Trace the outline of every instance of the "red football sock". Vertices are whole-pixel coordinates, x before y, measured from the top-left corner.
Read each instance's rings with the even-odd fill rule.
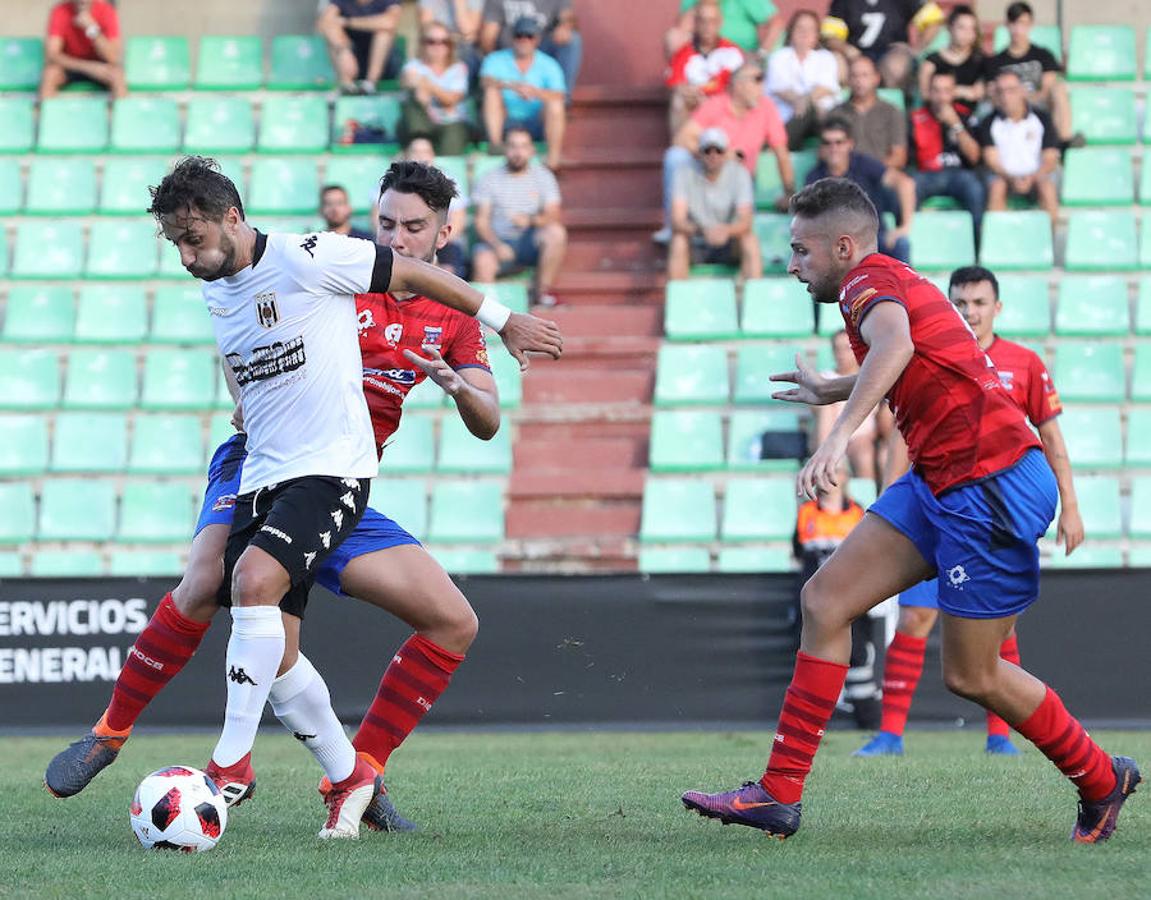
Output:
[[[1095,743],[1077,720],[1068,713],[1059,697],[1051,688],[1047,687],[1045,697],[1034,713],[1017,727],[1018,732],[1033,743],[1076,785],[1083,799],[1090,801],[1100,800],[1112,791],[1116,784],[1111,757]]]
[[[787,690],[781,711],[767,768],[760,783],[780,803],[793,803],[800,800],[805,779],[811,769],[813,758],[844,686],[848,666],[816,658],[799,651],[793,678]]]
[[[1000,648],[1000,658],[1019,667],[1021,662],[1016,635],[1013,633],[1006,638]],[[998,735],[1007,737],[1010,733],[1010,727],[1007,722],[993,712],[987,711],[987,732],[988,736]]]
[[[384,769],[390,755],[410,733],[446,688],[464,656],[449,652],[417,633],[412,635],[397,651],[382,678],[376,695],[352,743],[357,751],[368,755],[380,771]]]
[[[194,654],[211,622],[195,622],[178,611],[169,592],[163,599],[143,631],[138,636],[115,682],[112,698],[101,724],[117,732],[130,729],[144,708],[183,667]]]
[[[887,649],[884,667],[881,731],[903,736],[913,697],[923,670],[927,639],[914,637],[897,630],[893,640]]]

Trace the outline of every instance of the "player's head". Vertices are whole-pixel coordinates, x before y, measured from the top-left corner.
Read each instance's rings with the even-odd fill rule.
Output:
[[[818,153],[820,160],[825,163],[832,173],[841,175],[846,173],[850,165],[854,144],[851,125],[846,119],[834,115],[828,117],[820,128],[820,143]]]
[[[1018,119],[1024,116],[1027,106],[1027,97],[1023,83],[1019,75],[1015,71],[1005,70],[997,75],[994,81],[995,88],[994,95],[996,105],[1000,112],[1009,117]]]
[[[870,100],[876,93],[881,81],[880,73],[874,61],[868,57],[861,54],[851,61],[849,65],[849,76],[848,81],[852,96],[857,99]]]
[[[504,143],[506,165],[512,172],[519,172],[524,170],[530,165],[535,152],[535,145],[530,131],[522,126],[514,125],[506,129]]]
[[[787,271],[802,282],[816,301],[826,303],[837,302],[843,277],[865,257],[877,250],[878,215],[870,199],[858,185],[844,178],[823,178],[806,187],[791,198],[789,206],[791,216],[791,255]]]
[[[1028,38],[1034,21],[1034,13],[1032,7],[1027,2],[1013,2],[1007,7],[1005,16],[1008,30],[1011,37],[1016,40]]]
[[[152,202],[148,212],[157,219],[165,238],[172,242],[180,252],[182,266],[197,279],[211,281],[236,273],[237,241],[241,233],[247,228],[241,199],[234,183],[221,173],[215,160],[191,155],[179,160],[171,172],[164,177],[158,186],[150,187]]]
[[[963,49],[978,49],[979,31],[978,21],[975,11],[970,5],[960,4],[952,8],[947,19],[947,24],[950,40],[953,46]]]
[[[320,193],[320,212],[328,230],[334,230],[346,226],[352,215],[352,209],[346,189],[342,186],[337,184],[329,184],[322,187]]]
[[[981,266],[967,266],[957,269],[951,274],[948,293],[951,301],[970,326],[981,344],[989,340],[994,331],[994,320],[1002,309],[997,278],[991,271]]]
[[[697,5],[694,14],[694,34],[697,42],[704,46],[710,47],[715,45],[718,41],[722,24],[722,13],[717,2],[702,2]]]
[[[932,76],[929,83],[927,101],[932,110],[938,111],[950,106],[954,103],[956,83],[955,75],[950,72],[936,71]]]
[[[418,162],[405,160],[392,163],[381,180],[376,237],[377,243],[387,246],[400,255],[433,262],[437,251],[447,243],[451,234],[448,213],[451,201],[457,194],[456,184],[437,168]]]
[[[435,158],[435,153],[434,146],[430,139],[423,137],[416,137],[411,140],[405,149],[404,158],[410,161],[419,162],[430,165],[434,164]]]

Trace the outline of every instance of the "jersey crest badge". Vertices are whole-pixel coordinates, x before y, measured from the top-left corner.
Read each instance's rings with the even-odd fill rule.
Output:
[[[395,348],[401,340],[403,332],[403,323],[391,323],[384,328],[384,337],[391,347]]]
[[[361,338],[367,331],[375,327],[374,317],[371,309],[366,308],[359,311],[358,316],[358,333]]]
[[[1009,391],[1013,388],[1013,371],[1007,371],[1000,369],[999,374],[1000,380],[1004,388]]]
[[[438,349],[442,343],[442,337],[443,327],[424,326],[424,336],[421,344],[421,348],[431,348]]]
[[[275,326],[279,321],[279,315],[275,291],[270,291],[255,295],[254,301],[258,323],[263,327],[269,329]]]

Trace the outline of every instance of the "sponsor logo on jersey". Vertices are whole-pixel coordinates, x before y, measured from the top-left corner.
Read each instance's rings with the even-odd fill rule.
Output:
[[[366,308],[359,311],[357,316],[358,322],[358,332],[361,339],[367,331],[375,327],[374,317],[371,309]]]
[[[274,290],[255,295],[254,301],[258,323],[265,328],[271,328],[279,322],[279,313]]]
[[[266,346],[255,347],[246,362],[238,353],[228,353],[225,358],[234,372],[238,385],[243,386],[255,382],[269,379],[301,368],[307,362],[303,337],[299,336],[286,342],[278,341]]]
[[[413,386],[416,382],[416,374],[415,370],[393,368],[395,369],[382,369],[364,368],[363,372],[365,378],[384,378],[394,382],[408,386]]]
[[[401,340],[403,332],[403,327],[402,323],[389,323],[384,330],[384,337],[391,347],[395,348]]]
[[[486,346],[481,346],[477,351],[475,356],[477,363],[490,369],[491,365],[489,355]]]
[[[212,512],[220,512],[232,509],[236,506],[237,494],[223,494],[214,501],[212,508]]]

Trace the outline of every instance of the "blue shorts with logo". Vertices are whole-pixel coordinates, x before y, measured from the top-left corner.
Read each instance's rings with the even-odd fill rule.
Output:
[[[340,578],[347,565],[355,558],[380,550],[408,544],[419,545],[419,541],[397,523],[369,506],[355,529],[325,560],[315,573],[315,581],[337,595],[343,595],[340,585]],[[219,446],[213,456],[208,468],[208,483],[195,533],[199,534],[208,525],[231,525],[240,484],[243,462],[246,457],[246,435],[237,433]]]
[[[1038,539],[1045,533],[1054,516],[1058,494],[1054,476],[1041,450],[1033,448],[1011,467],[981,481],[954,488],[937,497],[913,469],[888,487],[869,509],[908,537],[927,561],[937,567],[938,607],[950,615],[967,618],[1000,618],[1019,614],[1039,597],[1039,564]],[[911,590],[927,591],[926,582]]]

